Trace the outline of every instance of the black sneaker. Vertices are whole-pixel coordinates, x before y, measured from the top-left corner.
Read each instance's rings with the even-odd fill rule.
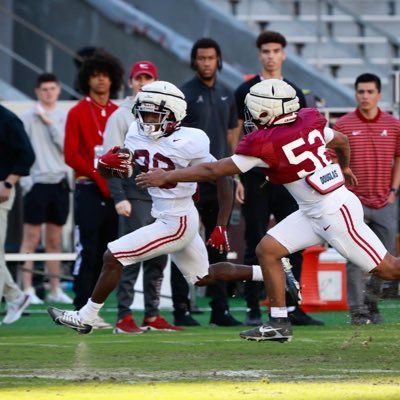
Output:
[[[297,307],[296,307],[294,311],[288,313],[288,318],[289,318],[292,325],[301,326],[324,326],[325,324],[323,321],[315,319],[308,315],[301,309]]]
[[[262,324],[261,314],[260,310],[258,310],[248,309],[246,312],[246,318],[244,324],[244,325],[249,326],[258,326]]]
[[[369,315],[365,313],[350,313],[350,321],[351,325],[355,325],[357,326],[364,325],[368,325],[372,323],[372,322]]]
[[[253,341],[269,341],[290,342],[293,337],[292,328],[290,322],[288,318],[273,318],[271,317],[267,325],[262,325],[258,327],[245,331],[243,331],[239,334],[242,339]]]
[[[380,313],[377,302],[366,302],[367,308],[368,306],[369,318],[372,324],[381,324],[384,322],[383,318]]]
[[[217,312],[213,311],[211,312],[210,325],[221,326],[236,326],[243,325],[240,321],[236,320],[230,313],[229,310],[226,310],[222,312]]]
[[[179,326],[200,326],[200,323],[192,317],[189,311],[174,311],[174,325]]]

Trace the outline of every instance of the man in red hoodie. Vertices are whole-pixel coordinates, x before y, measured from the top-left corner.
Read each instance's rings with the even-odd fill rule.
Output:
[[[78,74],[80,90],[86,97],[80,100],[69,112],[67,117],[65,139],[65,161],[74,170],[76,183],[75,190],[75,205],[76,243],[78,255],[73,271],[74,279],[73,289],[75,294],[74,305],[78,311],[87,301],[93,289],[101,270],[103,253],[106,249],[107,243],[117,238],[118,221],[113,202],[106,181],[95,168],[96,153],[102,153],[103,135],[106,123],[110,115],[117,109],[117,105],[110,101],[110,93],[117,93],[123,83],[123,68],[118,60],[102,50],[98,50],[83,62]],[[96,326],[100,328],[109,328],[113,327],[99,317]]]

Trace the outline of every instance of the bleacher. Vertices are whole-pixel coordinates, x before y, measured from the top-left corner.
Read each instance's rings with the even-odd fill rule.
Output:
[[[227,13],[233,14],[238,20],[244,22],[253,32],[259,32],[266,29],[279,31],[287,37],[289,43],[287,50],[303,58],[305,62],[316,67],[323,73],[331,75],[340,83],[352,88],[356,76],[363,72],[370,72],[375,73],[381,77],[383,86],[383,101],[389,105],[392,100],[391,76],[393,71],[400,69],[400,0],[334,0],[212,0],[214,4]]]

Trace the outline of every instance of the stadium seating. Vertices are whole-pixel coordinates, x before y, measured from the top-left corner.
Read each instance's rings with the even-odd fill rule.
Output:
[[[256,32],[266,29],[281,31],[287,38],[289,43],[288,50],[300,56],[309,64],[317,67],[322,72],[338,78],[339,82],[352,88],[355,78],[359,73],[366,72],[376,73],[381,77],[383,85],[383,102],[390,105],[392,101],[390,78],[392,71],[400,67],[400,43],[399,39],[400,35],[400,2],[391,0],[355,0],[351,1],[341,0],[336,1],[302,0],[282,0],[278,2],[271,0],[212,0],[218,7],[228,13],[233,13],[237,19],[247,24],[249,28]]]

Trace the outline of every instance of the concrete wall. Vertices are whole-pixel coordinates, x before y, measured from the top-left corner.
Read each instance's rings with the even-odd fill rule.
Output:
[[[188,63],[178,60],[156,43],[137,33],[127,32],[98,13],[85,0],[45,0],[37,1],[13,0],[14,10],[17,14],[51,35],[73,50],[89,45],[103,47],[121,59],[127,72],[133,61],[146,58],[153,61],[159,66],[160,78],[171,81],[179,85],[193,76]],[[256,49],[254,43],[256,35],[248,31],[244,25],[211,8],[201,0],[128,0],[134,6],[193,41],[202,36],[213,36],[221,45],[224,59],[226,60],[241,73],[256,73],[259,69]],[[326,99],[328,106],[349,106],[353,104],[353,94],[341,87],[334,80],[324,77],[317,71],[305,65],[297,57],[289,57],[284,66],[284,73],[301,87],[311,89],[320,97]],[[30,61],[38,64],[41,68],[45,68],[45,48],[42,40],[15,22],[13,36],[15,51],[21,53]],[[53,70],[63,82],[73,86],[75,70],[71,57],[55,50]],[[32,93],[36,75],[14,61],[14,75],[12,83],[20,90],[28,94]],[[239,79],[231,82],[231,87],[238,87]],[[71,98],[64,93],[64,99]]]
[[[34,1],[14,0],[15,13],[31,22],[73,50],[77,50],[87,45],[102,47],[110,52],[121,60],[127,75],[133,62],[142,59],[149,59],[156,63],[159,68],[159,74],[161,79],[169,80],[179,85],[191,77],[192,73],[188,65],[180,62],[152,41],[138,34],[133,33],[129,35],[123,30],[113,24],[97,13],[82,0],[46,0]],[[30,61],[43,68],[45,67],[45,48],[42,40],[20,25],[15,22],[14,27],[14,43],[15,51],[22,54]],[[71,57],[64,54],[60,50],[55,50],[54,65],[54,71],[63,82],[73,86],[75,72],[75,68]],[[26,67],[14,62],[14,77],[12,82],[17,88],[26,93],[32,93],[36,76],[36,73],[30,72]],[[63,98],[68,99],[68,95],[64,93]]]

